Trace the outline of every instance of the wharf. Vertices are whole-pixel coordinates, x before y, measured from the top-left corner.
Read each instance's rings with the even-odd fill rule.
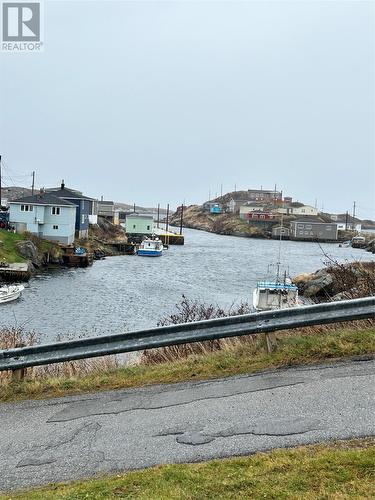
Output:
[[[31,278],[31,269],[27,263],[14,263],[12,264],[8,264],[4,267],[0,267],[0,278],[6,281],[12,282],[27,281]]]
[[[165,245],[184,245],[184,235],[182,235],[172,232],[168,231],[168,232],[164,229],[155,227],[154,230],[155,235],[159,237],[159,238],[163,243]]]

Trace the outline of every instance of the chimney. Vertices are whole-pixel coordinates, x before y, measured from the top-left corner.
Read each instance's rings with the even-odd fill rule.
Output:
[[[61,182],[61,189],[64,189],[65,187],[64,178]]]

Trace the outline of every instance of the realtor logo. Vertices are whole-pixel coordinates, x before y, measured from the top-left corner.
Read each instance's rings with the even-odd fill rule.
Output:
[[[2,7],[2,50],[11,52],[40,51],[42,46],[41,37],[41,2],[3,2]]]

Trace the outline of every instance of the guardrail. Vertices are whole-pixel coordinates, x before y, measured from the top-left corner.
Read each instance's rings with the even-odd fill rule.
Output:
[[[0,371],[7,370],[17,370],[34,366],[135,351],[172,345],[239,336],[250,334],[267,333],[301,327],[362,319],[375,317],[375,296],[366,298],[326,303],[315,305],[255,313],[162,327],[119,334],[63,342],[10,349],[0,351]]]

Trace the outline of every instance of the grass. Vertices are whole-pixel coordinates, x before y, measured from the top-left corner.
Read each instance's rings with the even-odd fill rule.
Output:
[[[88,499],[93,500],[125,498],[129,499],[240,499],[289,499],[293,500],[340,499],[373,499],[375,495],[375,439],[369,439],[346,441],[260,453],[247,457],[235,458],[192,464],[164,465],[144,470],[65,484],[56,484],[38,489],[15,493],[0,497],[2,500],[9,499],[45,500],[51,499],[72,500]]]
[[[21,256],[18,252],[16,247],[16,243],[24,239],[22,235],[17,234],[0,229],[0,261],[5,261],[9,263],[21,263],[26,262],[26,259]]]
[[[335,359],[375,353],[375,328],[371,327],[359,329],[342,328],[337,330],[312,334],[285,334],[279,337],[277,350],[269,355],[264,348],[262,335],[256,340],[230,343],[224,348],[215,352],[202,354],[163,363],[149,364],[142,363],[134,366],[109,369],[99,369],[91,373],[81,374],[78,369],[75,375],[54,377],[49,375],[39,378],[29,374],[24,381],[16,383],[3,382],[0,386],[0,401],[8,401],[57,397],[70,394],[144,386],[151,384],[170,383],[194,380],[204,380],[285,367],[296,365],[320,363]]]

